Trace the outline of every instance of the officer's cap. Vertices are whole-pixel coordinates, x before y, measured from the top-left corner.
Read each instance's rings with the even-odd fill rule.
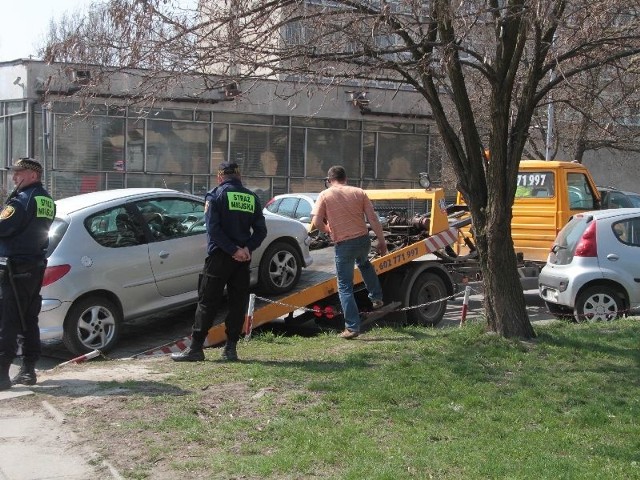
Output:
[[[8,170],[17,171],[26,170],[30,170],[40,174],[42,171],[42,165],[37,161],[33,159],[29,158],[22,158],[18,160],[12,165],[5,168]]]
[[[236,175],[240,174],[240,170],[238,164],[234,162],[223,162],[219,165],[218,174],[223,175],[231,175],[235,174]]]

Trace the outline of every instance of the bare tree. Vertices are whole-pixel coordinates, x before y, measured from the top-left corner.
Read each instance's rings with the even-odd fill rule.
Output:
[[[623,71],[640,51],[640,0],[461,0],[259,0],[199,1],[196,10],[190,12],[180,7],[184,2],[165,0],[111,0],[107,6],[116,37],[102,39],[110,44],[118,68],[146,67],[150,79],[181,73],[215,73],[240,79],[274,78],[294,80],[304,89],[323,89],[341,83],[368,85],[370,81],[413,87],[429,105],[458,182],[470,207],[485,286],[485,306],[489,329],[507,337],[532,338],[535,334],[527,315],[517,273],[510,224],[519,162],[529,137],[530,126],[536,109],[547,102],[552,91],[587,78],[588,72],[604,67],[611,71]],[[70,44],[64,41],[49,47],[49,60],[57,60],[61,53],[70,52]],[[77,48],[68,55],[76,61],[91,61],[81,53],[87,48]],[[579,109],[569,95],[566,104]],[[84,39],[91,45],[91,34]]]
[[[637,65],[640,59],[636,57],[614,66],[604,65],[581,73],[554,90],[549,99],[550,103],[541,104],[535,112],[532,123],[531,135],[524,154],[529,158],[545,158],[546,148],[550,146],[550,158],[562,157],[582,163],[586,152],[604,149],[632,152],[640,152],[640,127],[636,113],[640,106],[640,71]]]

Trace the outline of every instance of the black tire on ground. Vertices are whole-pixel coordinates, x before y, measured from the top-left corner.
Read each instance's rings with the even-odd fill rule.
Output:
[[[70,309],[65,319],[64,325],[63,342],[66,348],[74,354],[79,355],[95,350],[99,350],[104,353],[112,349],[117,342],[122,322],[122,315],[119,308],[112,302],[102,297],[94,296],[79,300]]]
[[[435,274],[428,272],[424,272],[418,276],[414,282],[408,295],[408,302],[405,302],[407,306],[414,306],[432,302],[436,300],[442,299],[448,296],[447,290],[444,283],[440,277]],[[447,300],[433,303],[424,307],[407,311],[407,319],[409,323],[425,325],[426,326],[435,326],[441,321],[446,311]]]
[[[626,306],[624,296],[618,291],[613,288],[606,286],[593,286],[586,289],[578,295],[574,309],[574,316],[577,322],[583,322],[606,321],[616,319],[624,313]]]
[[[299,281],[302,271],[302,262],[301,257],[296,248],[285,242],[274,242],[264,252],[259,268],[259,288],[266,293],[279,294],[290,291]]]

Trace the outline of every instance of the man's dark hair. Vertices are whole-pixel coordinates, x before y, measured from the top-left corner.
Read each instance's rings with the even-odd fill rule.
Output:
[[[329,168],[327,178],[330,180],[336,179],[334,180],[342,181],[346,180],[346,172],[343,166],[333,166]]]

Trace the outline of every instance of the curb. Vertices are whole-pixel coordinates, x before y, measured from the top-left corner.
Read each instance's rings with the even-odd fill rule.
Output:
[[[61,425],[66,424],[66,419],[63,413],[54,406],[44,399],[41,403],[44,408],[49,415],[57,423]],[[111,463],[106,460],[102,459],[100,463],[110,474],[112,479],[117,480],[125,480],[125,478],[119,474],[117,470]],[[101,456],[95,452],[89,450],[89,454],[91,458],[101,458]],[[71,433],[75,436],[74,432]]]

